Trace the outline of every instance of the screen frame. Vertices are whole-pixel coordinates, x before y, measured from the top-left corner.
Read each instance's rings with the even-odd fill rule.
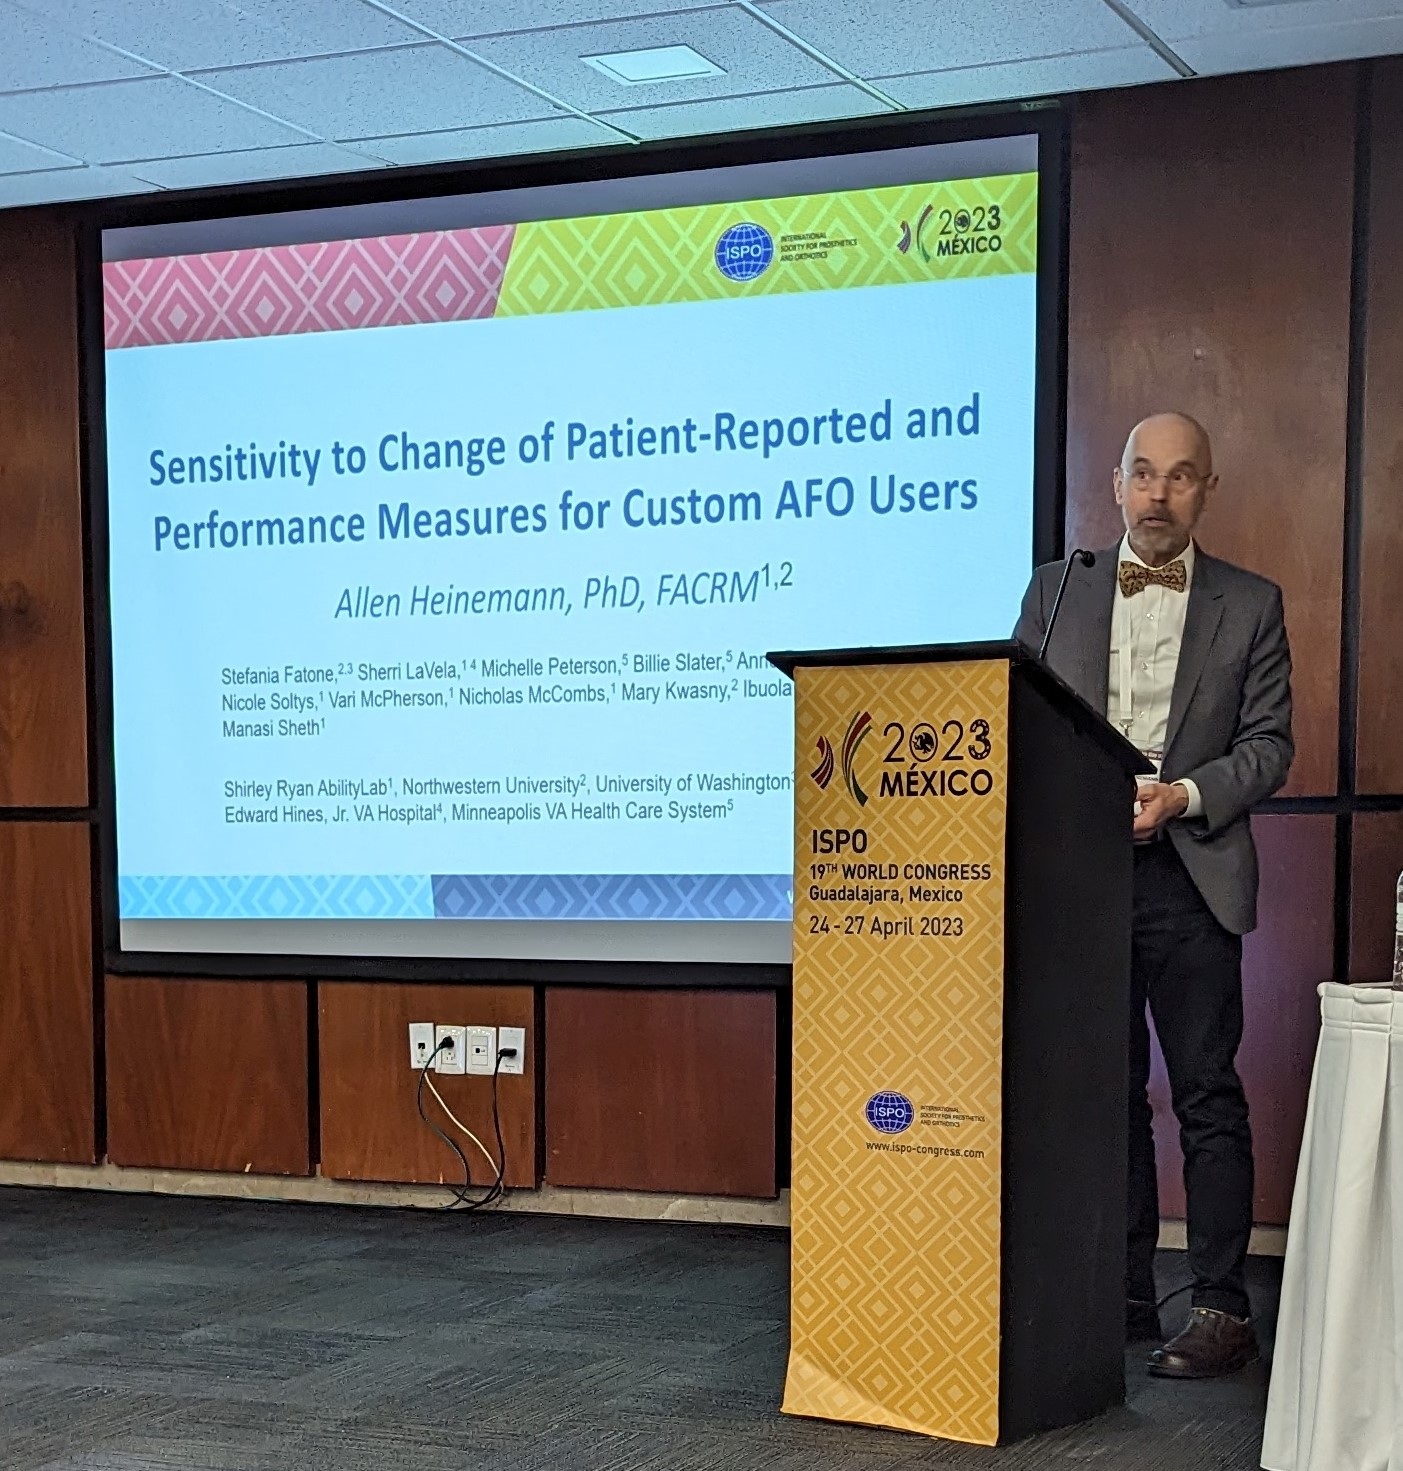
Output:
[[[94,701],[89,720],[90,766],[98,796],[97,863],[102,961],[110,974],[220,979],[354,980],[787,990],[792,966],[767,962],[558,960],[124,950],[118,906],[112,659],[110,608],[102,235],[105,230],[595,181],[1019,135],[1037,136],[1039,173],[1034,440],[1033,566],[1054,559],[1063,552],[1066,454],[1068,163],[1069,136],[1065,111],[1053,100],[1002,108],[876,118],[757,132],[448,165],[393,169],[292,183],[281,181],[104,201],[79,213],[80,463],[88,529],[89,633]]]

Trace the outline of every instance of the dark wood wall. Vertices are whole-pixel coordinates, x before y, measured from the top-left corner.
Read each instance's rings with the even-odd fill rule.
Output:
[[[1203,529],[1205,545],[1282,583],[1296,661],[1298,758],[1287,793],[1254,819],[1263,859],[1262,926],[1245,948],[1248,1022],[1241,1063],[1255,1110],[1260,1221],[1285,1221],[1315,1033],[1315,984],[1331,976],[1378,977],[1388,968],[1394,883],[1403,855],[1403,606],[1393,589],[1403,548],[1403,63],[1387,62],[1140,89],[1072,100],[1067,493],[1068,541],[1101,547],[1118,534],[1109,476],[1130,424],[1155,408],[1184,407],[1213,432],[1222,483]],[[74,214],[58,210],[0,214],[0,933],[0,1157],[419,1182],[453,1179],[453,1159],[417,1119],[405,1026],[415,1020],[521,1024],[529,1033],[525,1075],[503,1080],[501,1099],[510,1183],[764,1196],[784,1181],[788,1003],[786,993],[103,977],[95,950],[89,670],[84,599]],[[492,1129],[488,1097],[476,1080],[438,1079],[450,1106],[484,1139]],[[1182,1205],[1162,1078],[1158,1079],[1167,1211]]]
[[[222,981],[124,977],[106,979],[106,1015],[108,1159],[118,1165],[260,1174],[306,1175],[310,1167],[309,1106],[308,983],[297,981]]]
[[[0,821],[0,1051],[0,1157],[90,1163],[97,1152],[96,1080],[98,1048],[95,1020],[90,831],[84,822]]]
[[[97,1094],[100,1050],[95,1020],[97,985],[95,972],[84,601],[84,538],[78,455],[79,399],[75,236],[71,220],[61,213],[29,211],[0,216],[0,1157],[91,1162],[98,1148]]]
[[[25,211],[0,217],[0,808],[84,809],[90,803],[84,601],[84,533],[79,471],[79,388],[75,234],[69,219],[60,213]]]
[[[1284,797],[1318,798],[1346,811],[1392,813],[1403,804],[1403,607],[1395,588],[1403,536],[1403,58],[1368,65],[1311,69],[1088,97],[1074,105],[1070,244],[1067,534],[1069,542],[1100,546],[1119,533],[1109,479],[1129,426],[1152,407],[1180,407],[1200,417],[1213,433],[1221,484],[1202,526],[1208,548],[1270,576],[1283,586],[1295,662],[1297,758]],[[1388,848],[1388,820],[1368,824],[1367,865],[1353,873],[1373,904],[1398,850]],[[1349,944],[1376,947],[1381,943],[1373,925]]]
[[[1403,247],[1403,100],[1394,66],[1279,73],[1092,97],[1076,105],[1072,138],[1069,331],[1067,535],[1069,544],[1105,547],[1121,534],[1110,478],[1129,428],[1147,412],[1178,407],[1198,417],[1212,433],[1221,481],[1200,529],[1206,549],[1271,577],[1282,586],[1293,653],[1297,756],[1284,796],[1253,824],[1262,854],[1262,923],[1244,950],[1246,1034],[1240,1060],[1253,1111],[1258,1169],[1256,1208],[1260,1221],[1286,1220],[1318,1022],[1315,986],[1344,961],[1356,977],[1383,973],[1391,926],[1392,877],[1403,864],[1403,830],[1396,813],[1355,815],[1353,648],[1359,651],[1358,750],[1359,791],[1403,793],[1403,739],[1390,739],[1386,705],[1403,703],[1403,616],[1385,588],[1387,549],[1403,547]],[[1153,1080],[1164,1210],[1183,1213],[1177,1133],[1158,1056]],[[1358,184],[1374,201],[1356,253],[1356,150],[1371,91],[1378,116],[1365,132],[1373,153]],[[1367,375],[1350,372],[1362,317],[1368,324]],[[1365,596],[1356,608],[1346,596],[1348,578],[1363,574]],[[1364,536],[1349,535],[1363,509]]]
[[[1361,316],[1363,376],[1361,399],[1360,482],[1353,533],[1358,542],[1357,703],[1354,786],[1357,802],[1375,809],[1356,812],[1349,824],[1349,974],[1356,980],[1378,979],[1389,975],[1396,882],[1403,865],[1403,806],[1396,798],[1403,789],[1403,599],[1399,592],[1403,553],[1403,58],[1378,65],[1372,78],[1366,268]]]
[[[1272,577],[1283,589],[1295,663],[1297,754],[1287,791],[1332,794],[1336,784],[1348,366],[1355,78],[1351,69],[1293,72],[1090,98],[1077,108],[1073,130],[1068,345],[1068,538],[1073,544],[1104,547],[1123,531],[1110,478],[1132,424],[1157,408],[1179,408],[1199,418],[1212,433],[1221,483],[1200,530],[1206,549]],[[1303,148],[1299,119],[1310,117],[1310,146]]]
[[[546,992],[546,1032],[550,1062],[545,1089],[546,1180],[556,1185],[753,1196],[771,1195],[775,1190],[778,1077],[776,997],[774,992],[655,992],[557,987]]]
[[[1403,556],[1403,58],[1379,66],[1373,81],[1366,296],[1363,315],[1365,380],[1362,404],[1362,485],[1358,511],[1360,522],[1357,791],[1370,795],[1403,793],[1403,601],[1399,587]],[[1374,885],[1380,869],[1360,872],[1366,888]],[[1395,842],[1392,867],[1395,874],[1402,865]]]

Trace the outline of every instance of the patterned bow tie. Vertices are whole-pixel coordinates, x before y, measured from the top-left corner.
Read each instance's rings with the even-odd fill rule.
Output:
[[[1157,584],[1179,593],[1185,592],[1187,583],[1186,568],[1182,559],[1177,559],[1159,568],[1152,568],[1135,562],[1121,561],[1119,565],[1119,585],[1123,596],[1131,597],[1143,592],[1148,585]]]

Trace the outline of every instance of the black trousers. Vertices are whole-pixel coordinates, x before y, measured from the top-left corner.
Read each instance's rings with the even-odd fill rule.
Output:
[[[1247,1103],[1234,1061],[1242,1034],[1241,939],[1223,928],[1208,909],[1168,839],[1138,846],[1135,853],[1129,1075],[1129,1183],[1126,1297],[1147,1302],[1156,1298],[1152,1263],[1160,1226],[1151,1108],[1146,1094],[1151,1059],[1146,1003],[1164,1055],[1184,1158],[1189,1268],[1193,1276],[1193,1304],[1244,1316],[1249,1312],[1244,1271],[1252,1218],[1253,1162]]]

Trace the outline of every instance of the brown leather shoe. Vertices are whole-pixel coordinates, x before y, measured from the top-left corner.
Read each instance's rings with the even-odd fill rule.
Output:
[[[1238,1317],[1213,1309],[1194,1306],[1186,1326],[1179,1334],[1149,1356],[1148,1369],[1152,1375],[1186,1379],[1210,1378],[1235,1373],[1256,1362],[1259,1356],[1258,1344],[1250,1319]]]
[[[1125,1318],[1125,1343],[1129,1345],[1162,1340],[1163,1332],[1157,1304],[1150,1302],[1127,1299]]]

